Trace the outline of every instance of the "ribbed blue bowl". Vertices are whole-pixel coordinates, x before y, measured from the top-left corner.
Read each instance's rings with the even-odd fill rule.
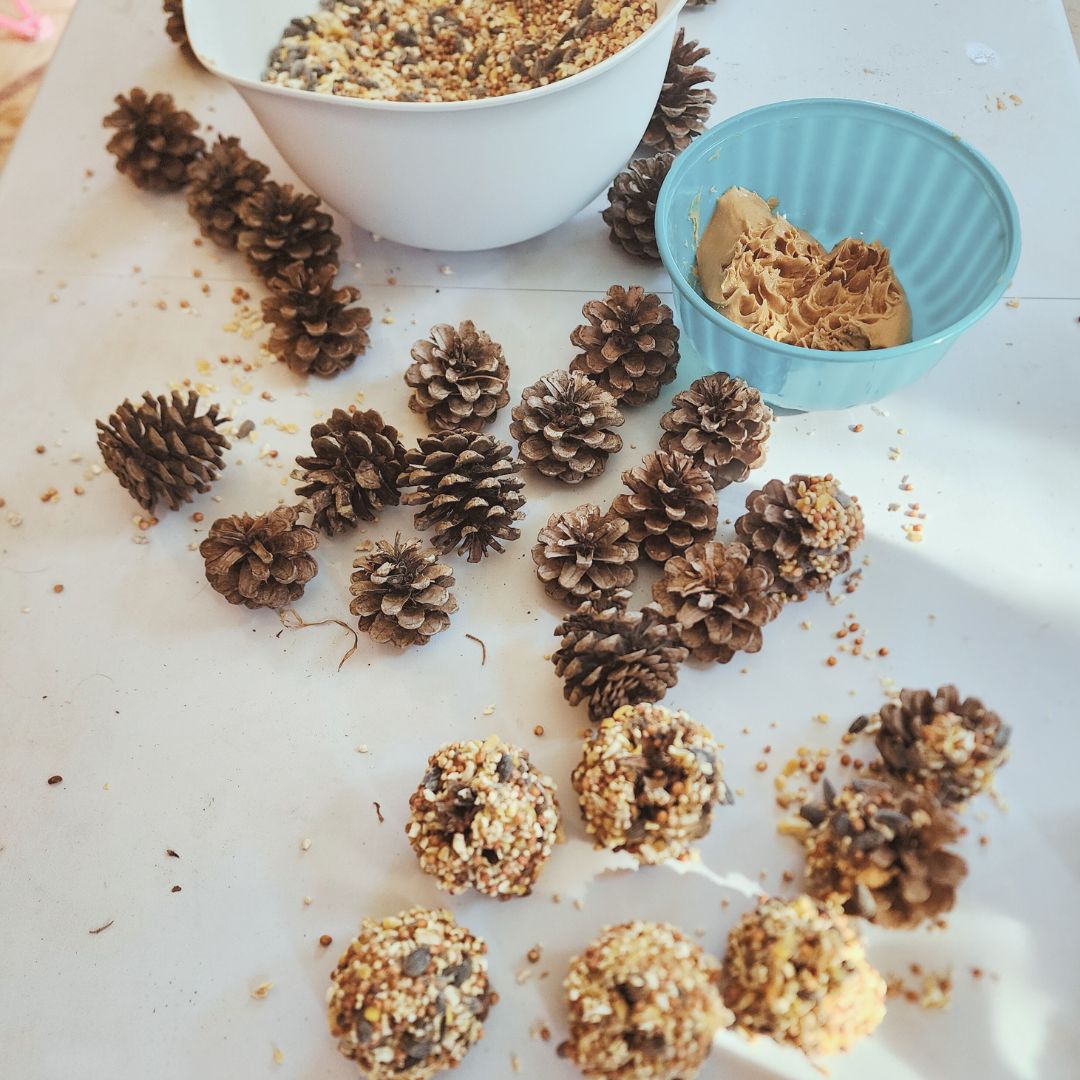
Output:
[[[809,99],[775,103],[744,112],[709,129],[677,157],[662,188],[656,212],[657,245],[674,285],[676,318],[683,332],[684,360],[702,374],[720,369],[747,379],[773,404],[799,410],[841,408],[878,399],[918,379],[938,363],[956,339],[990,309],[1008,286],[1020,256],[1020,225],[1015,203],[1000,174],[976,151],[938,125],[910,113],[874,103],[841,99]],[[880,241],[890,248],[895,270],[910,299],[913,316],[913,342],[893,348],[858,352],[828,352],[782,344],[752,333],[722,316],[701,296],[693,270],[697,237],[710,219],[717,196],[736,185],[779,200],[779,210],[829,248],[847,235]]]

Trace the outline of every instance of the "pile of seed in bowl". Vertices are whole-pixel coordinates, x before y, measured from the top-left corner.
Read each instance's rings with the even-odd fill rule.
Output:
[[[322,0],[322,11],[292,19],[271,54],[264,82],[340,96],[393,101],[456,101],[500,96],[548,84],[586,69],[615,54],[640,36],[656,19],[656,0],[459,0],[385,0],[364,4]]]

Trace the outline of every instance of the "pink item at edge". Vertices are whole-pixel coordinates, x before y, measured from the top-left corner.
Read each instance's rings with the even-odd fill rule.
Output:
[[[27,0],[14,0],[21,17],[16,18],[0,15],[0,29],[8,30],[16,36],[30,41],[47,39],[53,32],[52,20],[48,16],[40,15],[33,10]]]

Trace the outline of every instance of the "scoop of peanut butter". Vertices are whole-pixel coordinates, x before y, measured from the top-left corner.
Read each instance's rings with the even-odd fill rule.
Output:
[[[833,351],[854,351],[883,348],[911,341],[911,313],[907,298],[890,264],[888,250],[879,244],[848,237],[827,252],[812,236],[771,211],[767,203],[757,195],[742,188],[730,188],[720,199],[697,248],[697,272],[705,297],[727,317],[754,332],[788,344]]]

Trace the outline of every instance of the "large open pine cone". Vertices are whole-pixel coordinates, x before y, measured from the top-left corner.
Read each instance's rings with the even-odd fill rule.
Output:
[[[334,282],[336,268],[330,264],[314,267],[296,261],[270,282],[272,293],[262,301],[262,315],[265,322],[274,325],[267,347],[296,374],[332,377],[352,365],[358,355],[364,353],[369,343],[367,328],[371,322],[370,310],[358,305],[349,307],[359,296],[359,290],[351,286],[337,287]]]
[[[221,452],[229,447],[229,441],[215,429],[228,418],[219,417],[219,405],[213,404],[200,416],[195,415],[199,397],[191,390],[185,397],[175,390],[170,398],[144,393],[141,405],[126,400],[111,414],[107,424],[97,420],[98,444],[106,466],[144,510],[152,511],[160,499],[175,511],[184,502],[191,502],[193,493],[205,493],[226,464]]]
[[[964,858],[944,848],[958,839],[961,830],[956,816],[929,792],[900,784],[858,778],[836,793],[826,781],[824,801],[803,806],[800,814],[812,827],[806,838],[808,891],[817,898],[842,904],[845,911],[887,927],[910,928],[953,909],[956,890],[968,871]]]
[[[746,480],[751,470],[763,465],[773,416],[771,409],[762,401],[760,393],[741,379],[717,372],[695,380],[690,387],[674,396],[671,409],[661,417],[661,427],[665,430],[660,442],[661,449],[684,453],[709,472],[718,489]]]
[[[393,543],[379,541],[374,552],[361,555],[355,561],[350,590],[354,598],[350,606],[351,612],[359,617],[359,629],[369,634],[373,640],[403,648],[413,645],[424,645],[436,634],[448,628],[451,614],[457,610],[457,601],[449,590],[455,583],[450,567],[439,562],[436,551],[424,548],[419,540],[402,541],[399,534]]]
[[[189,183],[187,194],[189,212],[199,225],[201,233],[222,247],[235,249],[241,224],[238,214],[240,204],[259,189],[270,171],[266,165],[249,157],[242,148],[237,138],[220,136],[204,155],[189,164],[187,172]]]
[[[186,23],[183,11],[182,0],[163,0],[163,10],[167,16],[165,29],[168,36],[179,47],[186,57],[193,60],[195,55],[189,41],[186,29]]]
[[[712,91],[700,85],[715,79],[715,73],[697,63],[711,52],[696,41],[685,41],[685,30],[680,28],[674,42],[662,89],[651,119],[642,140],[647,146],[666,151],[682,151],[703,131],[716,97]]]
[[[421,531],[433,529],[433,547],[442,554],[457,548],[459,554],[468,553],[469,562],[478,562],[489,548],[499,552],[505,551],[500,541],[514,541],[521,535],[513,523],[524,516],[520,508],[524,505],[523,482],[517,474],[523,466],[512,459],[512,449],[490,434],[450,431],[421,438],[416,449],[406,451],[406,467],[398,479],[399,488],[408,489],[402,496],[403,504],[425,506],[414,518],[415,527]]]
[[[679,665],[686,659],[687,649],[678,643],[677,631],[666,623],[658,611],[651,605],[639,612],[624,609],[628,595],[605,600],[598,605],[586,600],[554,629],[562,644],[551,656],[557,673],[564,681],[564,696],[572,706],[586,701],[591,721],[599,722],[624,705],[635,705],[642,702],[655,703],[677,682]]]
[[[584,504],[566,512],[553,514],[539,533],[532,554],[540,581],[544,583],[546,593],[554,599],[568,601],[576,606],[587,598],[600,603],[615,590],[628,588],[637,576],[638,545],[627,540],[628,522],[609,511],[606,515],[596,505]]]
[[[141,88],[133,88],[127,97],[118,94],[115,99],[116,110],[104,119],[103,126],[117,129],[107,144],[107,150],[116,157],[116,168],[140,188],[157,191],[177,191],[186,184],[188,167],[204,150],[205,142],[194,133],[199,125],[191,113],[176,109],[172,95],[158,92],[151,97]]]
[[[645,457],[640,465],[623,473],[621,477],[631,492],[618,495],[613,502],[612,509],[629,522],[628,539],[640,544],[644,555],[656,563],[663,564],[674,555],[699,542],[711,540],[716,532],[718,515],[716,490],[708,473],[683,454],[660,451]]]
[[[308,553],[318,546],[318,533],[312,528],[296,523],[303,506],[280,506],[266,514],[254,518],[245,513],[219,519],[213,523],[199,550],[205,561],[206,576],[211,586],[232,604],[241,604],[249,608],[283,608],[302,597],[306,585],[317,573],[317,561]]]
[[[288,184],[282,185],[267,180],[256,193],[239,203],[238,212],[242,225],[237,238],[237,246],[255,273],[268,282],[279,276],[294,262],[302,262],[310,272],[328,265],[336,265],[341,239],[333,230],[333,220],[330,214],[320,209],[321,201],[317,196],[296,191]]]
[[[295,475],[305,483],[297,489],[297,494],[306,498],[312,507],[314,525],[331,537],[354,527],[361,521],[374,521],[385,506],[397,506],[400,500],[397,480],[404,467],[405,451],[396,429],[384,423],[380,414],[373,410],[350,412],[335,408],[329,418],[311,427],[312,456],[299,456],[296,462],[302,471]]]
[[[747,513],[738,518],[735,525],[736,535],[754,554],[755,562],[769,569],[774,578],[774,588],[788,600],[803,600],[812,591],[826,591],[833,579],[850,569],[852,551],[864,536],[863,514],[856,498],[847,496],[830,474],[823,477],[796,474],[786,484],[778,479],[770,480],[763,489],[752,492],[746,500]]]
[[[624,418],[613,396],[596,384],[583,372],[556,370],[543,377],[523,392],[521,403],[513,408],[510,434],[518,441],[520,456],[544,475],[572,485],[603,473],[609,454],[620,452],[622,445],[621,437],[609,429],[624,424]]]
[[[625,170],[616,176],[608,192],[609,205],[600,214],[610,229],[610,240],[629,254],[645,260],[661,261],[656,241],[655,214],[660,189],[674,159],[674,155],[666,152],[630,162]]]
[[[641,286],[633,286],[628,289],[615,285],[610,288],[604,299],[586,302],[581,311],[589,323],[577,326],[571,335],[571,342],[583,351],[572,359],[571,370],[584,372],[620,402],[630,406],[643,405],[659,396],[660,387],[675,380],[679,357],[679,329],[674,323],[671,309],[654,294],[647,294]]]
[[[751,564],[749,550],[738,542],[726,546],[714,541],[696,544],[665,562],[663,576],[653,584],[653,595],[663,615],[677,627],[682,642],[689,650],[692,659],[728,663],[737,652],[756,653],[762,645],[762,627],[778,615],[782,604],[770,591],[772,581],[768,570]]]

